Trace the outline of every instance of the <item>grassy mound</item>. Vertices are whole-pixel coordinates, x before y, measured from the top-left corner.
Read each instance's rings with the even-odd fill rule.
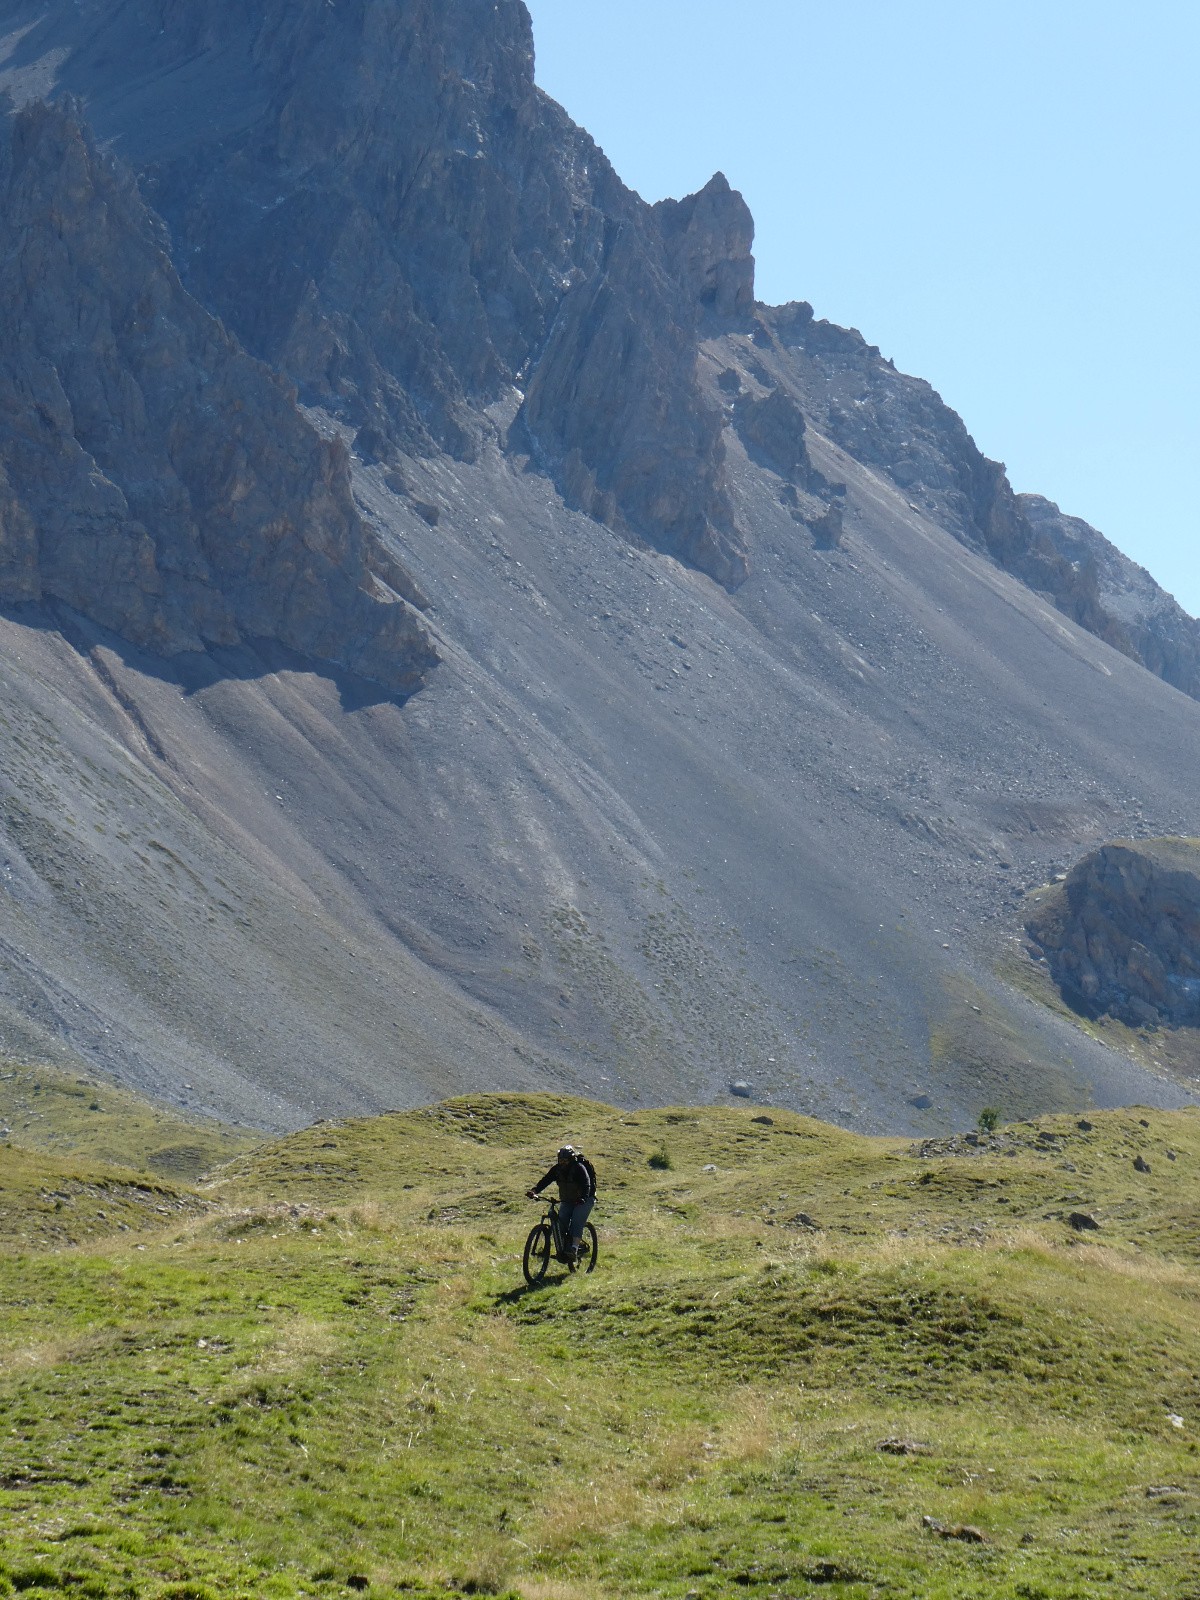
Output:
[[[31,1066],[0,1057],[0,1130],[17,1145],[75,1158],[92,1158],[108,1164],[152,1171],[167,1179],[192,1180],[256,1142],[240,1132],[202,1118],[188,1119],[113,1085],[46,1065]]]
[[[0,1396],[0,1594],[146,1597],[512,1594],[535,1600],[578,1595],[992,1597],[1194,1596],[1200,1529],[1200,1113],[1121,1112],[1010,1125],[992,1137],[907,1143],[865,1139],[791,1115],[716,1109],[635,1113],[551,1097],[489,1096],[353,1123],[321,1125],[238,1156],[202,1184],[189,1186],[40,1150],[7,1148],[0,1185]],[[519,1250],[536,1210],[521,1195],[565,1136],[587,1148],[602,1175],[600,1266],[529,1291],[520,1279]],[[64,1210],[87,1218],[66,1235]]]

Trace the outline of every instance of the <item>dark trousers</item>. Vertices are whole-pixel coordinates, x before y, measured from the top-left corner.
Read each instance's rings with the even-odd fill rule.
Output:
[[[559,1209],[560,1224],[564,1253],[577,1246],[582,1236],[583,1230],[595,1204],[593,1197],[576,1202],[561,1201]]]

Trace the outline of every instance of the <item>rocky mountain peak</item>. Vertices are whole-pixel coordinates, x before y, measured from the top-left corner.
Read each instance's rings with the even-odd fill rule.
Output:
[[[600,149],[534,86],[531,22],[519,0],[391,3],[271,0],[263,9],[223,0],[188,6],[128,0],[94,32],[76,16],[43,17],[20,42],[8,71],[10,85],[46,79],[87,96],[90,118],[137,170],[145,197],[166,220],[187,289],[219,315],[249,352],[292,377],[306,401],[325,407],[355,432],[359,453],[372,461],[443,449],[465,462],[499,439],[484,410],[519,386],[527,400],[513,448],[529,452],[573,504],[733,585],[745,575],[748,560],[722,480],[722,421],[695,381],[697,319],[708,306],[725,316],[744,315],[753,297],[752,226],[746,206],[721,177],[673,211],[656,212],[620,183]]]
[[[1003,1103],[1008,1113],[1177,1092],[997,978],[997,956],[1030,892],[1105,837],[1195,833],[1200,711],[1134,660],[1186,677],[1189,633],[1158,596],[1055,508],[1020,497],[932,389],[802,302],[777,310],[754,304],[753,221],[720,173],[692,197],[647,206],[533,80],[529,17],[515,0],[0,0],[0,84],[23,109],[0,126],[0,487],[0,1050],[96,1065],[187,1103],[277,1126],[489,1084],[678,1103],[740,1092],[853,1122],[931,1130]],[[297,652],[383,685],[364,696],[338,672],[289,671]],[[1148,961],[1128,947],[1168,997],[1192,968]],[[1177,931],[1194,955],[1191,909]]]
[[[726,321],[745,320],[754,308],[753,217],[741,194],[731,188],[724,174],[718,172],[701,191],[681,201],[663,200],[654,207],[674,267],[692,298]]]

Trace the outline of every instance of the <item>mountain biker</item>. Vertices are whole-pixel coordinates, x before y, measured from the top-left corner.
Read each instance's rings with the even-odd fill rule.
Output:
[[[593,1168],[572,1145],[566,1144],[558,1150],[555,1164],[527,1193],[529,1198],[537,1198],[550,1183],[557,1182],[560,1202],[559,1214],[565,1259],[571,1261],[577,1260],[584,1227],[595,1204],[596,1186]]]

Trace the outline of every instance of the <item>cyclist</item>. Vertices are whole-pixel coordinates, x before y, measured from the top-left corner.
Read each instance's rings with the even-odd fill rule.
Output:
[[[527,1192],[529,1198],[537,1198],[551,1182],[557,1182],[560,1202],[559,1212],[564,1258],[570,1261],[577,1261],[583,1229],[595,1204],[596,1188],[594,1172],[590,1164],[572,1145],[566,1144],[558,1150],[555,1163],[542,1179]]]

